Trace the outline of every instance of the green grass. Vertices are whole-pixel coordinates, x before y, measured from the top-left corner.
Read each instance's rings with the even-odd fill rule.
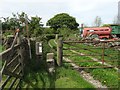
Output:
[[[91,70],[91,72],[92,76],[93,74],[93,78],[94,76],[96,80],[97,79],[101,81],[101,82],[109,87],[114,88],[118,88],[119,84],[118,86],[118,73],[115,71],[111,69],[95,69]],[[101,78],[102,78],[102,79],[101,80]]]
[[[56,88],[94,88],[94,86],[86,81],[80,76],[79,72],[76,71],[71,69],[69,66],[70,65],[64,64],[63,67],[61,67],[57,68],[57,74],[58,72],[57,77],[56,84]]]
[[[36,72],[32,72],[24,78],[26,78],[26,81],[30,80],[31,83],[26,84],[26,82],[22,83],[22,88],[93,88],[91,89],[95,88],[94,86],[86,81],[80,76],[79,72],[76,71],[71,69],[69,65],[65,64],[61,67],[57,67],[56,69],[56,73],[52,76],[51,76],[47,73],[43,71],[39,71],[35,73]]]
[[[104,69],[100,68],[102,69],[90,69],[92,70],[88,69],[86,71],[90,73],[94,76],[94,78],[99,80],[100,81],[104,84],[108,86],[109,87],[114,88],[118,87],[118,72],[116,70],[112,69]],[[69,58],[73,60],[74,61],[78,61],[78,62],[82,60],[82,61],[86,61],[86,62],[78,63],[76,63],[77,65],[86,67],[97,66],[101,66],[103,65],[96,62],[87,62],[87,61],[91,60],[90,57],[86,57],[80,56],[82,57],[78,56],[70,56]],[[69,54],[71,54],[73,53],[69,51]]]
[[[73,46],[72,44],[69,45],[69,44],[64,44],[65,47],[69,47],[69,48],[80,48],[80,49],[76,50],[77,52],[81,52],[85,54],[92,54],[92,55],[99,54],[102,55],[102,49],[100,47],[98,47],[99,49],[92,49],[92,48],[95,48],[94,46],[86,45],[85,44],[74,44]],[[118,60],[118,53],[119,51],[112,48],[109,48],[109,49],[105,49],[105,53],[104,54],[106,55],[104,56],[104,61],[106,61],[108,63],[115,66],[118,66],[118,63],[117,60]],[[101,61],[102,60],[102,56],[93,56],[99,60]],[[81,49],[81,48],[85,48],[85,49]],[[115,60],[115,61],[112,61],[112,60]],[[85,50],[85,49],[87,49]],[[72,46],[71,45],[72,45]]]
[[[101,70],[97,69],[93,69],[93,71],[89,69],[86,71],[89,72],[96,78],[94,79],[97,79],[103,83],[104,84],[108,86],[109,87],[113,88],[114,86],[114,88],[117,87],[118,87],[118,75],[117,71],[116,71],[112,69],[99,69]],[[86,62],[89,61],[90,60],[89,57],[84,57],[84,58],[79,56],[75,56],[75,57],[72,56],[68,57],[74,61],[78,61],[82,60],[83,61],[87,61],[85,62],[79,63],[75,63],[78,64],[76,65],[89,67],[92,66],[103,66],[100,64],[95,62]]]
[[[22,82],[21,87],[22,88],[48,88],[49,86],[49,82],[50,84],[48,74],[45,72],[41,71],[35,72],[33,71],[29,73],[29,74],[24,77],[24,82]]]
[[[118,72],[115,70],[111,68],[112,69],[106,69],[103,68],[99,69],[86,69],[85,71],[89,72],[93,77],[101,82],[103,82],[101,83],[111,88],[117,88],[119,86],[118,83]],[[96,62],[86,62],[93,59],[89,58],[91,57],[83,56],[75,56],[72,54],[76,54],[71,51],[65,50],[64,51],[63,50],[64,54],[71,54],[74,56],[68,56],[67,58],[71,59],[73,62],[77,62],[79,63],[76,63],[77,65],[86,67],[97,66],[102,66],[102,65]],[[73,46],[65,44],[64,43],[64,48],[67,48],[65,47],[70,48],[79,48],[80,47],[78,44],[78,47]],[[82,52],[86,54],[90,54],[90,52],[83,50],[75,50],[81,52]],[[55,46],[55,44],[53,40],[49,41]],[[82,43],[82,47],[86,48],[86,45],[83,45]],[[113,51],[109,50],[110,54],[111,52],[115,52],[117,51]],[[84,62],[79,62],[80,61],[86,61]],[[88,46],[87,46],[87,48],[90,48]]]
[[[24,82],[21,83],[21,88],[94,88],[94,86],[86,81],[80,76],[79,72],[76,71],[71,69],[69,65],[65,64],[61,67],[56,67],[56,73],[55,73],[52,75],[47,72],[44,65],[42,64],[46,64],[42,62],[46,60],[42,60],[39,65],[40,66],[38,70],[38,67],[36,71],[35,64],[36,66],[35,59],[35,57],[33,57],[32,61],[29,62],[32,63],[32,65],[30,64],[31,65],[27,66],[26,73],[24,78]],[[33,55],[34,55],[33,53],[36,51],[33,51],[35,49],[32,49],[32,54]],[[44,49],[47,49],[48,52],[49,48],[45,48],[44,46]],[[44,52],[45,54],[45,52],[43,49]],[[31,62],[33,62],[34,60],[34,63]]]
[[[100,68],[102,69],[93,69],[89,70],[91,69],[86,70],[86,71],[91,73],[95,78],[96,79],[100,80],[101,82],[109,87],[117,87],[118,85],[118,72],[116,70],[110,69],[104,69]],[[82,60],[83,61],[87,61],[81,63],[76,63],[77,65],[85,67],[96,66],[101,66],[103,65],[96,62],[87,62],[88,61],[91,60],[89,57],[82,57],[78,56],[74,57],[75,56],[69,56],[71,57],[67,57],[73,60],[74,63],[74,61],[78,61],[78,62]],[[72,52],[69,51],[70,55]]]

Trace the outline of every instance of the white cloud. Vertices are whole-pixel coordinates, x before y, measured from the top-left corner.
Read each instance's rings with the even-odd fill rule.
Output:
[[[37,15],[41,17],[42,17],[43,22],[45,22],[56,14],[63,12],[70,13],[68,14],[75,16],[78,22],[91,23],[95,17],[96,15],[101,16],[104,20],[104,22],[108,22],[112,21],[112,19],[117,13],[117,2],[120,0],[0,0],[0,16],[10,16],[13,11],[15,13],[23,11],[27,13],[27,14],[31,16],[32,14],[33,16]]]
[[[71,9],[71,11],[76,11],[74,12],[79,11],[80,11],[80,12],[92,10],[98,7],[102,7],[104,3],[105,5],[106,3],[106,5],[110,3],[118,2],[120,0],[71,0],[73,1],[69,2],[68,3]]]

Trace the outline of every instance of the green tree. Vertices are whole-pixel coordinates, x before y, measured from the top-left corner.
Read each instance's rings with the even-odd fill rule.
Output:
[[[77,20],[73,17],[66,13],[61,13],[54,16],[54,17],[47,21],[47,26],[49,26],[54,29],[56,30],[60,28],[68,28],[72,30],[75,29],[73,30],[78,29],[76,28],[80,25],[75,21]]]
[[[2,23],[2,29],[5,30],[11,30],[9,31],[16,30],[17,28],[21,29],[19,30],[23,32],[22,33],[26,36],[30,34],[30,35],[37,36],[42,34],[43,32],[43,27],[42,29],[43,24],[41,24],[41,18],[37,16],[35,17],[31,17],[31,19],[29,19],[27,14],[25,12],[19,13],[21,14],[17,13],[17,14],[12,13],[13,16],[10,18],[11,17],[3,18],[4,20]]]
[[[14,30],[18,28],[23,29],[23,25],[21,24],[25,23],[25,13],[23,12],[20,14],[17,13],[17,14],[12,13],[12,17],[10,18],[11,17],[4,18],[4,21],[2,23],[2,29],[5,30]],[[24,18],[24,22],[23,20]]]
[[[5,18],[2,19],[5,21],[2,21],[2,29],[3,31],[8,30],[10,30],[9,17]]]
[[[103,24],[102,27],[110,27],[110,24]]]
[[[53,28],[45,27],[44,28],[43,33],[46,34],[55,34],[55,30]]]
[[[73,34],[73,31],[71,31],[71,33],[69,28],[59,28],[58,30],[59,34],[63,35],[63,39],[67,39],[65,38],[69,37],[70,34]]]
[[[43,24],[41,23],[41,19],[43,19],[37,16],[35,17],[31,17],[31,19],[29,23],[29,30],[31,35],[34,36],[38,36],[42,34],[43,32]]]

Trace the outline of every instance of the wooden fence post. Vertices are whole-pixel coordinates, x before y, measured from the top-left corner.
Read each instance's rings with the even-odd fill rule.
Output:
[[[62,47],[63,49],[63,44],[62,37],[60,37],[57,41],[57,62],[58,66],[61,66],[62,64],[63,54]]]
[[[20,46],[18,54],[20,55],[19,61],[21,64],[21,68],[19,69],[22,69],[22,77],[24,74],[24,63],[23,59],[24,61],[23,52],[24,54],[22,47],[23,45],[22,44],[21,37],[18,33],[18,43]]]

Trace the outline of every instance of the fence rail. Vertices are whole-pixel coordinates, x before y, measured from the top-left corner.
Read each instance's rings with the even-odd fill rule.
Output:
[[[109,61],[104,58],[107,56],[111,57],[111,55],[119,55],[117,54],[112,53],[107,55],[106,56],[105,50],[111,48],[107,46],[107,44],[112,42],[113,43],[120,42],[120,40],[114,41],[69,41],[71,40],[67,41],[62,40],[62,37],[61,37],[56,40],[57,46],[57,63],[60,67],[62,65],[63,61],[63,57],[76,56],[81,56],[79,57],[83,56],[87,56],[90,57],[99,56],[102,58],[98,60],[91,60],[81,61],[79,62],[78,60],[78,63],[83,62],[103,62],[100,64],[104,65],[98,68],[106,68],[104,67],[112,68],[114,67],[115,68],[119,66],[111,65],[113,66],[108,65],[107,67],[106,61],[107,62],[119,62],[119,60],[116,60],[112,59],[114,60],[109,60]],[[91,43],[101,44],[101,46],[95,47],[96,46],[88,47],[78,47],[80,48],[76,47],[63,47],[64,44],[69,44],[67,45],[75,46],[77,44],[89,44],[89,43],[93,44]],[[68,53],[63,54],[65,53],[63,52],[67,50],[72,51],[76,50],[74,51],[79,50],[87,50],[91,52],[90,54],[84,54],[80,52],[75,52],[72,54],[66,54]],[[96,49],[98,50],[101,49],[101,52],[97,52],[93,50]],[[90,68],[92,67],[80,67],[83,68]],[[93,66],[92,68],[97,68],[99,67]],[[104,66],[105,64],[106,66]],[[92,53],[94,54],[91,54]]]

